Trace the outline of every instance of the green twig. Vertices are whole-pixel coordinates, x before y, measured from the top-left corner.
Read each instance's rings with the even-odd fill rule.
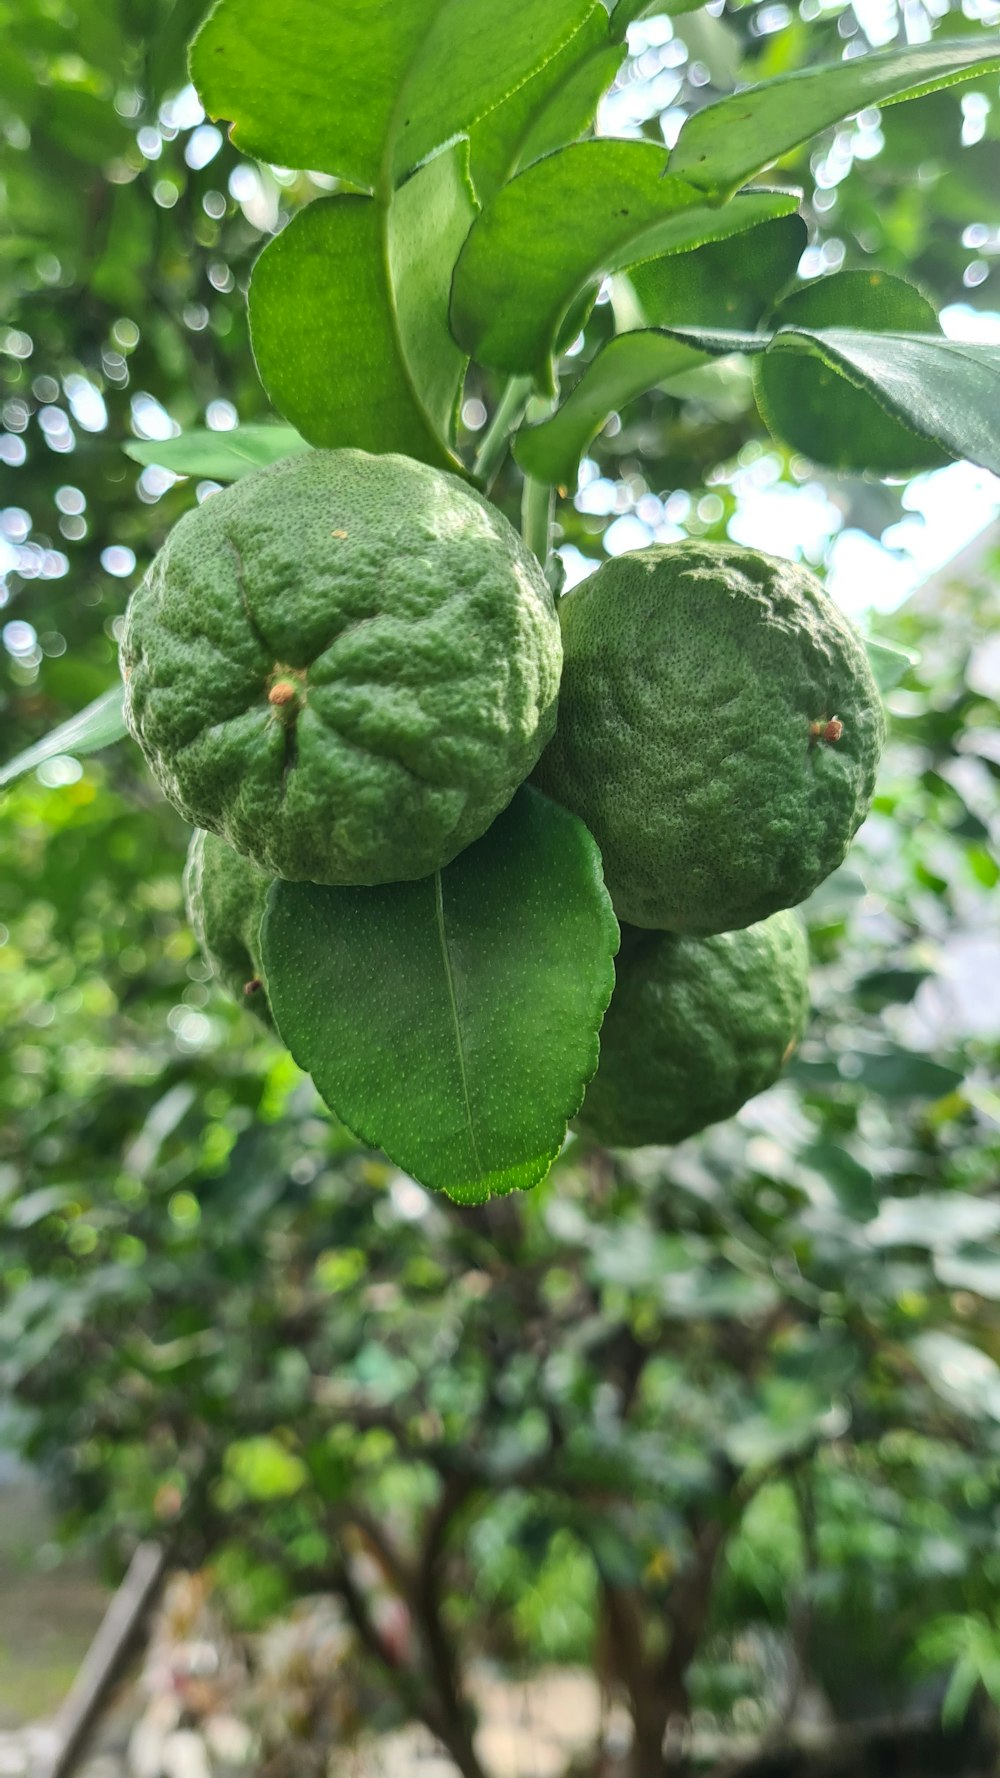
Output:
[[[514,377],[509,380],[502,394],[492,419],[483,437],[473,465],[473,472],[488,490],[504,459],[511,434],[519,422],[532,387],[530,377]]]
[[[535,553],[544,571],[548,562],[554,499],[554,489],[547,484],[526,475],[522,495],[521,528],[523,540]]]

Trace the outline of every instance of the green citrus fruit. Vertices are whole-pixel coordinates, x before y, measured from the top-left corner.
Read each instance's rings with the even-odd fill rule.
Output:
[[[798,915],[784,910],[751,927],[702,939],[624,928],[616,968],[616,986],[600,1035],[600,1061],[577,1122],[603,1143],[614,1147],[677,1143],[708,1125],[731,1116],[741,1105],[775,1081],[786,1058],[802,1034],[808,1014],[807,943]]]
[[[535,771],[539,786],[582,818],[601,847],[608,886],[618,917],[634,925],[702,935],[747,926],[806,897],[841,861],[870,803],[884,732],[882,707],[863,644],[811,574],[798,566],[736,545],[691,543],[650,548],[609,561],[561,602],[564,665],[557,732]]]
[[[266,896],[272,877],[213,835],[197,829],[190,842],[184,876],[184,891],[188,917],[206,961],[228,991],[270,1025],[271,1020],[261,960],[260,931]]]
[[[181,518],[130,602],[121,649],[128,724],[167,796],[193,824],[213,831],[274,875],[326,883],[359,885],[425,877],[483,834],[528,774],[554,727],[562,648],[554,603],[539,566],[502,514],[460,479],[403,457],[341,450],[301,454],[245,478]]]

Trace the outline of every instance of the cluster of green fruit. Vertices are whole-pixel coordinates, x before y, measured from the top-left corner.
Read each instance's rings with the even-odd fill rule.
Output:
[[[191,919],[207,957],[223,981],[269,1020],[259,931],[272,878],[360,887],[423,878],[441,869],[486,831],[526,778],[581,818],[600,845],[608,891],[623,928],[615,992],[601,1032],[601,1059],[578,1120],[600,1140],[620,1145],[675,1141],[730,1113],[773,1080],[803,1030],[808,1005],[806,943],[793,908],[841,861],[870,801],[883,734],[882,708],[861,641],[806,571],[737,546],[684,543],[617,558],[557,604],[537,561],[499,511],[462,480],[403,457],[340,449],[289,458],[214,496],[179,522],[131,601],[121,647],[128,723],[167,797],[196,828],[185,878]]]

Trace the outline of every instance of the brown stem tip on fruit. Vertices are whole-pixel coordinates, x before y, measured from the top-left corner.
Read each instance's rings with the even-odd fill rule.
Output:
[[[297,701],[298,695],[298,689],[290,680],[280,679],[268,691],[268,701],[270,705],[279,708]]]
[[[828,744],[833,744],[840,740],[844,731],[844,725],[838,717],[834,717],[826,722],[820,721],[814,721],[809,724],[810,743],[822,742]]]
[[[263,981],[259,978],[253,978],[244,985],[243,992],[246,997],[251,997],[263,989]]]

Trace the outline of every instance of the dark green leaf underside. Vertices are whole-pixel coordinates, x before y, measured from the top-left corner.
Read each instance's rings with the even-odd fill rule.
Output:
[[[441,467],[458,468],[448,443],[466,359],[449,334],[446,313],[453,265],[476,211],[467,173],[468,145],[462,141],[429,162],[385,206],[370,197],[345,194],[318,199],[299,212],[258,258],[251,283],[249,304],[252,344],[262,380],[273,402],[314,446],[400,452]]]
[[[261,936],[271,1007],[282,1038],[341,1120],[423,1183],[467,1203],[538,1183],[550,1167],[598,1059],[598,1030],[612,990],[617,926],[604,888],[597,849],[582,823],[526,786],[488,833],[433,878],[375,888],[347,889],[277,881],[271,890]]]
[[[695,325],[742,329],[756,327],[794,277],[809,236],[806,223],[799,214],[788,214],[748,227],[736,249],[727,241],[713,241],[693,250],[650,260],[634,267],[628,276],[646,326]],[[754,192],[747,192],[734,199],[727,212],[739,214],[756,200]]]
[[[754,388],[757,404],[772,434],[817,462],[847,472],[871,471],[892,476],[938,466],[951,455],[936,442],[917,436],[902,420],[887,410],[873,393],[834,372],[821,358],[772,351],[754,359]],[[768,320],[771,333],[787,327],[815,332],[840,326],[871,333],[916,333],[941,337],[935,308],[910,282],[882,271],[845,270],[799,286],[781,302]]]
[[[798,354],[821,360],[829,372],[870,396],[884,412],[918,437],[940,447],[942,458],[965,458],[995,473],[1000,473],[1000,346],[957,341],[930,334],[866,331],[849,328],[804,329],[780,328],[776,333],[753,335],[687,328],[665,330],[671,337],[688,346],[718,356],[729,352]]]

